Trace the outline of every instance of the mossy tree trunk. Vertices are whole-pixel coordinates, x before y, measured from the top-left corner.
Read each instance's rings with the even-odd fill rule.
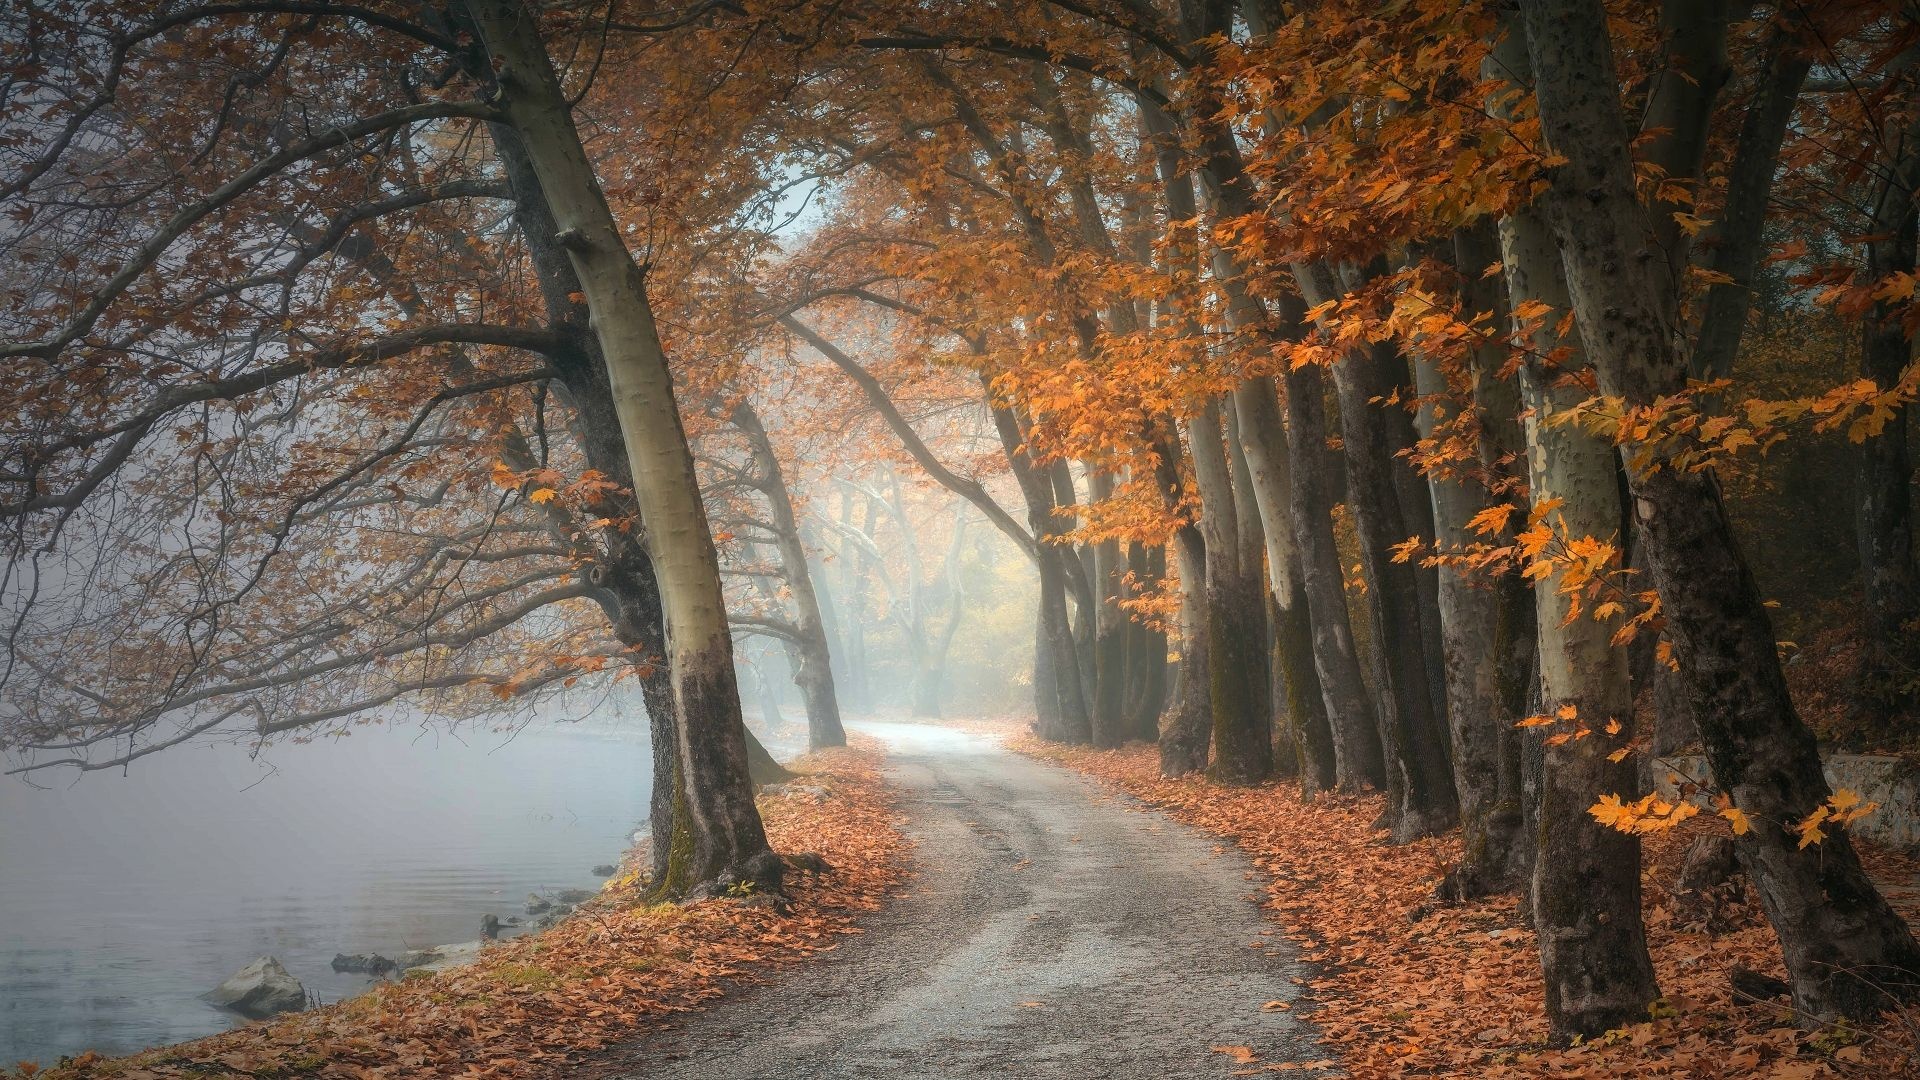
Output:
[[[1193,673],[1208,682],[1208,715],[1212,746],[1211,778],[1227,784],[1254,784],[1265,780],[1272,770],[1271,721],[1266,662],[1265,589],[1243,568],[1239,513],[1229,460],[1223,445],[1219,402],[1208,402],[1188,425],[1188,442],[1201,499],[1201,528],[1204,538],[1204,589],[1207,665]]]
[[[1284,713],[1276,720],[1288,728],[1303,792],[1308,797],[1339,786],[1336,745],[1323,688],[1315,665],[1313,626],[1302,584],[1301,562],[1292,507],[1293,473],[1276,385],[1271,378],[1246,379],[1233,393],[1240,438],[1249,468],[1251,493],[1264,527],[1265,563],[1274,620],[1274,663],[1280,672],[1285,696],[1275,703],[1277,711],[1284,702]]]
[[[1128,618],[1119,604],[1123,594],[1120,582],[1127,569],[1119,541],[1107,539],[1094,546],[1093,584],[1098,610],[1095,623],[1093,697],[1090,719],[1091,739],[1096,747],[1115,748],[1127,740],[1126,699],[1128,680]],[[1093,471],[1089,476],[1089,497],[1096,502],[1112,496],[1114,484],[1110,475]]]
[[[515,199],[515,222],[525,241],[551,324],[563,330],[570,347],[558,350],[551,359],[559,374],[556,393],[574,409],[574,424],[588,466],[608,477],[619,493],[603,492],[589,508],[594,515],[614,523],[603,530],[604,558],[587,572],[599,586],[592,596],[605,612],[616,638],[629,651],[640,685],[649,725],[652,770],[649,814],[651,882],[665,882],[676,829],[676,793],[679,789],[677,716],[666,656],[663,606],[651,561],[638,539],[639,514],[631,493],[631,473],[599,343],[587,327],[587,315],[572,266],[554,239],[557,232],[517,132],[497,123],[490,128],[495,151]],[[684,843],[689,835],[684,820],[678,829]]]
[[[1432,437],[1441,424],[1466,420],[1478,435],[1477,455],[1430,477],[1436,546],[1442,558],[1438,580],[1454,778],[1461,811],[1463,859],[1448,881],[1448,892],[1460,898],[1518,889],[1530,873],[1519,836],[1522,825],[1518,723],[1526,714],[1528,682],[1535,666],[1534,598],[1524,579],[1512,572],[1489,581],[1483,573],[1444,561],[1487,539],[1468,525],[1482,507],[1517,500],[1519,479],[1512,463],[1526,461],[1526,448],[1519,428],[1520,396],[1515,381],[1500,374],[1509,354],[1505,341],[1496,338],[1471,352],[1454,381],[1431,358],[1416,357],[1416,382],[1423,404],[1419,417],[1423,435]],[[1494,221],[1489,219],[1456,235],[1454,252],[1469,314],[1485,313],[1504,322],[1508,307],[1498,277],[1486,278],[1485,269],[1501,261]],[[1434,402],[1464,405],[1473,415],[1464,418]]]
[[[1785,683],[1772,621],[1735,537],[1713,474],[1667,467],[1629,469],[1634,512],[1676,660],[1687,688],[1714,781],[1753,824],[1736,846],[1782,944],[1796,1007],[1812,1017],[1867,1017],[1887,1004],[1887,991],[1909,996],[1920,989],[1920,945],[1867,875],[1847,833],[1835,830],[1820,844],[1802,847],[1795,826],[1831,797],[1813,734],[1801,721]],[[1533,0],[1522,7],[1545,141],[1567,164],[1554,171],[1546,200],[1568,282],[1576,324],[1602,393],[1641,407],[1683,388],[1689,367],[1673,336],[1680,293],[1674,269],[1648,249],[1646,237],[1658,234],[1636,192],[1631,133],[1624,122],[1605,9],[1597,0]],[[1771,170],[1771,157],[1760,155],[1730,168]],[[1757,214],[1739,227],[1757,235],[1762,225]],[[1709,98],[1717,86],[1695,88]]]
[[[1303,367],[1285,373],[1287,446],[1293,467],[1289,515],[1300,550],[1301,594],[1306,603],[1313,636],[1313,656],[1333,737],[1338,790],[1354,793],[1365,786],[1385,790],[1386,770],[1380,736],[1351,625],[1341,560],[1333,532],[1328,472],[1336,467],[1326,446],[1325,377],[1319,367]]]
[[[1128,740],[1155,741],[1159,738],[1160,717],[1165,703],[1168,643],[1165,633],[1137,621],[1128,622],[1125,720]],[[1135,542],[1128,547],[1128,570],[1142,589],[1156,587],[1165,575],[1166,551],[1165,546],[1150,546]]]

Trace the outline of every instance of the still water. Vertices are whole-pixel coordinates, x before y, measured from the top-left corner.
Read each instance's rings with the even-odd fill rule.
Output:
[[[520,915],[528,891],[597,885],[591,867],[617,861],[647,808],[649,751],[642,718],[597,734],[549,725],[517,733],[368,727],[345,738],[271,748],[255,758],[238,745],[183,746],[139,760],[128,773],[41,773],[39,790],[14,777],[0,777],[0,1062],[41,1061],[88,1049],[119,1053],[216,1032],[234,1021],[197,998],[257,955],[273,955],[325,1002],[350,996],[368,986],[365,976],[333,973],[328,963],[336,952],[394,952],[476,938],[483,914]]]

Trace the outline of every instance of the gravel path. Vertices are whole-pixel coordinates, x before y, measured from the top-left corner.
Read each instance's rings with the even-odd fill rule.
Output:
[[[1001,749],[985,738],[927,725],[858,724],[889,743],[890,778],[899,786],[915,848],[917,878],[829,959],[792,968],[621,1052],[621,1076],[633,1080],[791,1080],[874,1078],[1220,1078],[1248,1068],[1210,1046],[1249,1046],[1263,1063],[1324,1059],[1309,1026],[1291,1011],[1263,1010],[1263,1002],[1294,1000],[1302,972],[1293,950],[1255,910],[1250,863],[1206,836],[1105,793],[1085,779]]]

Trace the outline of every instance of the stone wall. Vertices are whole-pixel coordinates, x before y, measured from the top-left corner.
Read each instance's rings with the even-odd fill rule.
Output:
[[[1824,770],[1831,788],[1855,791],[1864,801],[1879,803],[1879,808],[1851,826],[1857,836],[1903,851],[1920,853],[1920,764],[1902,756],[1840,753],[1827,757]],[[1654,788],[1668,798],[1675,797],[1674,773],[1686,778],[1703,779],[1709,775],[1703,759],[1697,755],[1680,755],[1658,759],[1652,766]]]

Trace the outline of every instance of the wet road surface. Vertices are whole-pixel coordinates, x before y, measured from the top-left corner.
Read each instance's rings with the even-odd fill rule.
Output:
[[[1229,847],[1107,792],[1075,774],[1009,752],[983,737],[925,725],[874,723],[855,726],[888,742],[890,778],[900,789],[918,876],[829,958],[791,968],[622,1051],[622,1077],[632,1080],[869,1080],[873,1078],[1220,1078],[1261,1064],[1326,1058],[1303,1015],[1262,1005],[1297,998],[1302,971],[1291,947],[1255,909],[1251,864]],[[1259,1055],[1255,1066],[1239,1064],[1214,1046],[1246,1046]]]

